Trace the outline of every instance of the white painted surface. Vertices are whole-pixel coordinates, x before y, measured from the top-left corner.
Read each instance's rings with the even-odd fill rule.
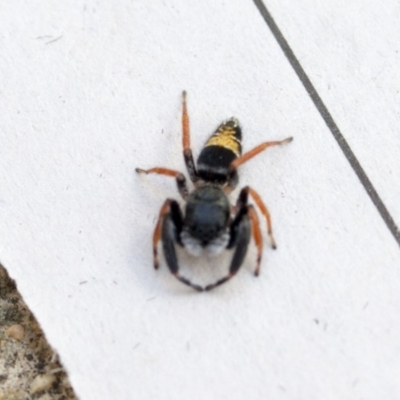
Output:
[[[398,178],[400,174],[400,137],[399,133],[400,119],[400,48],[399,44],[400,30],[400,3],[396,0],[390,0],[383,3],[376,0],[369,1],[355,0],[324,1],[306,0],[295,1],[287,0],[268,0],[269,9],[308,75],[367,174],[399,227],[400,224],[400,187]]]
[[[400,290],[399,249],[251,1],[171,2],[122,2],[96,2],[18,1],[1,6],[2,45],[0,91],[0,129],[2,140],[0,160],[1,258],[68,370],[75,390],[81,399],[244,399],[394,399],[400,396]],[[235,115],[243,122],[245,150],[265,140],[295,136],[293,144],[268,151],[241,168],[241,184],[256,187],[271,209],[278,249],[275,253],[266,246],[261,277],[252,276],[254,250],[239,275],[226,286],[207,294],[196,294],[173,279],[163,264],[157,275],[152,268],[151,237],[158,210],[166,196],[178,196],[174,182],[162,177],[135,175],[134,168],[161,165],[183,170],[180,131],[180,90],[188,89],[194,153],[198,154],[202,144],[222,119]],[[207,279],[207,260],[196,262],[182,254],[188,276],[192,263],[206,269],[197,279]]]

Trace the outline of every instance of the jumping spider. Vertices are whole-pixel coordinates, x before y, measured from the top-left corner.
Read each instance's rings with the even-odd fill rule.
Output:
[[[228,196],[238,184],[238,167],[269,147],[288,143],[292,141],[292,137],[279,141],[264,142],[243,155],[241,143],[242,134],[238,119],[231,118],[220,125],[207,141],[198,158],[196,167],[190,146],[189,120],[186,102],[186,94],[184,90],[182,97],[183,154],[187,170],[195,189],[189,193],[184,175],[177,171],[160,167],[144,170],[137,167],[136,172],[145,174],[154,173],[174,177],[177,183],[179,193],[187,203],[184,214],[176,200],[167,199],[161,208],[153,237],[154,268],[158,270],[159,264],[157,245],[162,240],[165,259],[172,274],[183,283],[198,291],[210,290],[228,281],[237,273],[243,262],[252,233],[257,249],[257,257],[255,275],[259,274],[263,245],[258,216],[254,206],[248,203],[249,194],[266,219],[269,238],[272,248],[276,248],[272,232],[270,213],[256,191],[247,185],[241,190],[235,206],[231,206]],[[203,253],[218,254],[225,249],[234,249],[228,275],[204,287],[195,284],[180,274],[175,248],[175,244],[182,246],[191,254],[197,256]]]

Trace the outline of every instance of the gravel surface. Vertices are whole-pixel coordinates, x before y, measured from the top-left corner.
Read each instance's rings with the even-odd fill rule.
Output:
[[[9,277],[5,269],[0,264],[0,400],[70,400],[77,399],[69,382],[67,375],[56,354],[47,342],[43,332],[33,315],[25,304],[14,283]]]

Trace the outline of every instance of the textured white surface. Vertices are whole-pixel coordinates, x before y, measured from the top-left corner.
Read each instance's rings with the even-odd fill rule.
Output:
[[[2,139],[0,159],[1,262],[5,265],[67,367],[75,390],[82,399],[260,399],[394,399],[400,397],[400,254],[399,249],[251,1],[173,1],[65,2],[35,0],[1,4],[0,130]],[[221,120],[233,115],[242,120],[245,150],[265,140],[294,136],[294,142],[285,147],[272,149],[245,165],[241,171],[241,185],[250,184],[259,191],[271,209],[278,251],[265,248],[261,277],[252,276],[253,251],[239,275],[226,286],[207,294],[196,294],[173,279],[163,264],[157,275],[152,268],[151,236],[158,210],[166,196],[178,197],[174,182],[163,177],[135,175],[134,167],[169,166],[183,171],[180,130],[180,90],[188,89],[194,154]],[[186,275],[193,264],[207,268],[207,259],[194,263],[190,257],[182,255]],[[376,102],[385,101],[376,94]]]
[[[399,133],[400,119],[400,80],[399,76],[400,58],[400,49],[398,41],[400,34],[400,3],[396,0],[385,1],[384,6],[378,0],[326,1],[304,0],[297,1],[285,0],[269,0],[268,5],[271,12],[318,92],[322,98],[355,154],[398,225],[400,225],[400,187],[399,183],[400,165],[400,137]]]

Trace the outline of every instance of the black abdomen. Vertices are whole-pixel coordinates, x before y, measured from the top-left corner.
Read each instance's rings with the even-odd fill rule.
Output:
[[[234,160],[241,155],[241,129],[238,122],[234,117],[219,126],[215,133],[209,138],[199,156],[197,163],[198,174],[201,179],[208,182],[213,182],[222,184],[227,181],[229,165]]]

